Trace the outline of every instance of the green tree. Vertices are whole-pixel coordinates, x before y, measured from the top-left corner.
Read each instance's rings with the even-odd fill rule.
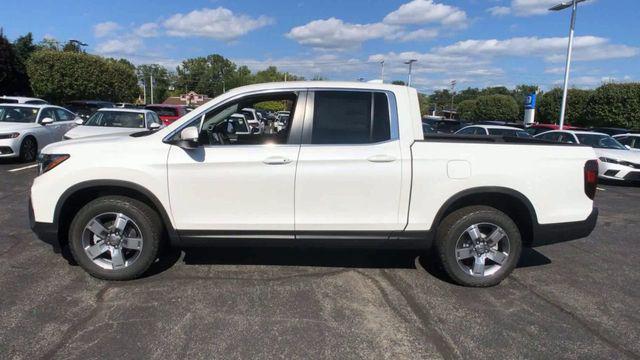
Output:
[[[136,76],[132,68],[123,62],[106,59],[98,56],[82,53],[47,50],[40,50],[33,53],[27,63],[27,71],[30,78],[33,91],[36,96],[42,97],[56,103],[63,103],[67,101],[81,99],[91,99],[128,102],[133,101],[139,93]]]
[[[622,84],[610,83],[601,86],[594,91],[586,108],[585,116],[589,124],[596,126],[615,126],[631,128],[640,128],[640,83],[624,83]]]
[[[507,88],[503,86],[500,86],[496,87],[488,87],[481,90],[480,94],[481,96],[494,95],[511,95],[511,91]]]
[[[464,100],[457,104],[457,112],[460,119],[466,121],[474,121],[475,119],[476,106],[477,100],[473,99],[474,100]]]
[[[24,67],[16,53],[13,46],[4,35],[0,28],[0,91],[5,95],[26,95],[30,94],[29,81],[24,71]]]
[[[16,55],[23,64],[28,60],[32,53],[38,49],[38,46],[33,43],[33,36],[31,32],[30,32],[25,35],[18,37],[14,42],[14,48]]]
[[[429,97],[427,95],[420,93],[418,93],[418,98],[420,107],[420,111],[421,115],[428,115],[430,112],[430,108],[431,106]]]
[[[62,51],[67,52],[83,52],[79,44],[75,43],[77,42],[68,41],[63,47]]]
[[[587,120],[585,114],[586,107],[592,94],[592,90],[568,89],[567,106],[565,117],[565,123],[573,125],[583,125],[581,126],[592,125]],[[563,91],[559,87],[545,93],[539,98],[538,109],[539,116],[537,122],[553,123],[557,123],[559,120]]]
[[[404,81],[400,80],[395,80],[391,82],[393,83],[391,84],[396,85],[401,85],[403,86],[407,84]]]
[[[503,95],[498,94],[494,95],[479,96],[476,101],[476,105],[474,113],[474,119],[478,120],[511,121],[515,121],[518,115],[518,107],[516,101],[509,95]]]
[[[200,57],[184,60],[181,65],[177,68],[177,85],[180,90],[185,91],[194,91],[201,94],[205,94],[211,97],[219,95],[233,86],[232,80],[235,78],[236,66],[233,62],[218,54],[213,54],[206,57]]]
[[[140,65],[136,68],[136,72],[139,82],[143,84],[146,88],[147,102],[151,102],[150,93],[151,95],[151,77],[153,77],[154,87],[154,102],[159,103],[163,102],[169,95],[169,90],[172,86],[172,77],[166,68],[158,64],[143,64],[145,65]]]

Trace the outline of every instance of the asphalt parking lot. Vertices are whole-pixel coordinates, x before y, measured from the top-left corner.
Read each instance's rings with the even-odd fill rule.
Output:
[[[145,278],[128,282],[107,282],[94,279],[36,238],[28,229],[26,195],[36,170],[32,168],[9,172],[26,165],[3,162],[0,169],[0,359],[63,358],[305,358],[387,358],[398,359],[435,358],[640,358],[640,349],[640,186],[601,185],[596,201],[601,213],[596,230],[589,238],[527,251],[513,275],[496,288],[472,289],[453,285],[418,252],[388,251],[296,249],[202,249],[168,252]]]

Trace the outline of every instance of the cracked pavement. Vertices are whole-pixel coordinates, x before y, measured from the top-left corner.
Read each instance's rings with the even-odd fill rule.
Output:
[[[333,358],[399,359],[466,358],[640,358],[640,268],[636,265],[640,254],[640,186],[602,185],[597,197],[601,215],[596,230],[589,238],[526,251],[513,275],[497,287],[486,289],[463,288],[452,284],[430,262],[428,256],[409,251],[328,249],[281,249],[235,248],[168,251],[144,278],[128,282],[109,282],[93,279],[33,235],[28,228],[26,195],[36,169],[8,173],[24,164],[0,163],[0,225],[0,359],[220,358],[284,358],[288,359]]]

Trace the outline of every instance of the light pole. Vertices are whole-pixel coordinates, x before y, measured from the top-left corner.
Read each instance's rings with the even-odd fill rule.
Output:
[[[549,11],[560,11],[570,7],[572,8],[572,12],[570,25],[570,29],[567,53],[564,82],[563,95],[561,106],[560,120],[559,127],[561,131],[564,125],[565,119],[567,101],[568,91],[568,85],[570,73],[570,68],[572,53],[577,8],[577,4],[586,0],[571,0],[573,1],[563,2],[550,8]]]
[[[381,82],[384,83],[384,67],[385,61],[383,60],[380,62],[381,66]]]
[[[412,64],[418,61],[416,59],[413,59],[406,61],[403,63],[409,65],[408,80],[408,84],[406,85],[410,87],[412,82]]]
[[[453,109],[454,105],[455,87],[457,83],[457,81],[456,80],[452,80],[450,84],[451,84],[451,101],[450,114],[450,118],[453,119]]]

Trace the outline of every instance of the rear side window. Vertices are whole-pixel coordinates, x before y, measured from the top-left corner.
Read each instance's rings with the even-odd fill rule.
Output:
[[[342,91],[316,91],[314,101],[313,126],[311,143],[316,144],[358,144],[382,142],[391,139],[389,104],[386,93],[372,92]]]

